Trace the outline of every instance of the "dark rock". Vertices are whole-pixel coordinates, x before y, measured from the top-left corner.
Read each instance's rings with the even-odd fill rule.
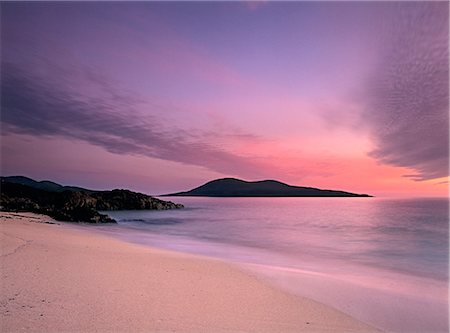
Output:
[[[169,201],[165,201],[140,193],[130,191],[128,190],[117,189],[110,191],[100,191],[90,194],[96,201],[96,209],[101,210],[142,210],[146,209],[149,210],[154,209],[161,210],[183,208],[183,205],[173,203]]]
[[[174,209],[183,208],[183,205],[157,199],[144,194],[125,190],[101,191],[89,191],[91,192],[67,190],[62,192],[44,190],[17,183],[9,183],[2,177],[0,195],[0,209],[6,211],[28,211],[48,215],[57,220],[64,221],[98,223],[115,223],[116,221],[104,214],[97,212],[100,210],[130,210],[153,209]]]

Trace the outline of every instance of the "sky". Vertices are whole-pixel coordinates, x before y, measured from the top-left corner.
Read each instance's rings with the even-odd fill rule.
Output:
[[[24,175],[38,180],[49,179],[59,183],[97,189],[126,188],[150,194],[159,194],[190,189],[217,178],[234,177],[249,180],[275,179],[294,185],[344,190],[381,196],[447,196],[449,168],[449,4],[445,2],[186,2],[1,2],[1,175]]]

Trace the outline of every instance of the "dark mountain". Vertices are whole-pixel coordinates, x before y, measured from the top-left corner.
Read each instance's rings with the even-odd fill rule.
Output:
[[[219,197],[370,197],[370,195],[364,194],[356,194],[348,192],[332,190],[324,190],[315,188],[292,186],[273,180],[269,180],[250,182],[232,178],[224,178],[211,181],[201,186],[185,192],[173,193],[164,196],[196,196]]]
[[[34,185],[38,184],[41,185],[55,184],[47,187],[55,190],[45,190],[22,184],[15,182],[9,182],[7,177],[2,177],[1,181],[0,196],[0,210],[7,211],[29,211],[37,213],[49,215],[57,220],[66,221],[99,223],[116,222],[106,215],[97,212],[108,210],[136,210],[149,209],[162,210],[182,208],[183,205],[173,203],[169,201],[165,201],[140,193],[118,189],[110,191],[74,191],[72,186],[67,190],[60,191],[61,185],[50,182],[35,182],[34,180],[24,177],[14,177],[14,181],[18,179],[22,182],[28,182]]]
[[[55,192],[62,192],[67,190],[70,191],[78,191],[91,193],[96,191],[79,187],[69,186],[64,186],[47,180],[41,181],[36,181],[30,178],[23,176],[10,176],[6,177],[0,177],[1,181],[3,181],[11,183],[15,183],[32,187],[38,189],[50,191]]]

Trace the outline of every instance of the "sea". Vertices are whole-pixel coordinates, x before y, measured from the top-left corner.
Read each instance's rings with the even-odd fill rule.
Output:
[[[294,295],[310,298],[333,307],[360,320],[387,332],[449,332],[448,300],[449,296],[449,200],[445,198],[221,198],[195,197],[165,197],[162,199],[184,204],[185,209],[160,211],[113,211],[105,212],[119,222],[116,226],[107,225],[94,227],[96,231],[131,242],[159,248],[184,252],[212,257],[235,264],[266,282]]]

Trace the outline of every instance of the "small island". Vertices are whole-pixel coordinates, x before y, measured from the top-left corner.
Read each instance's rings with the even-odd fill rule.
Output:
[[[117,222],[107,215],[99,213],[99,211],[118,210],[162,210],[183,208],[183,205],[158,199],[144,194],[122,189],[116,189],[109,191],[96,191],[77,187],[65,186],[49,181],[36,181],[30,178],[21,176],[14,176],[10,177],[1,177],[1,184],[0,207],[1,211],[26,212],[32,212],[47,215],[60,221],[99,223],[113,223]]]
[[[309,187],[292,186],[278,181],[272,180],[255,181],[251,182],[233,178],[224,178],[211,181],[203,185],[188,191],[168,194],[162,196],[194,196],[217,197],[372,197],[371,195],[365,194],[358,194],[337,190],[326,190]]]

